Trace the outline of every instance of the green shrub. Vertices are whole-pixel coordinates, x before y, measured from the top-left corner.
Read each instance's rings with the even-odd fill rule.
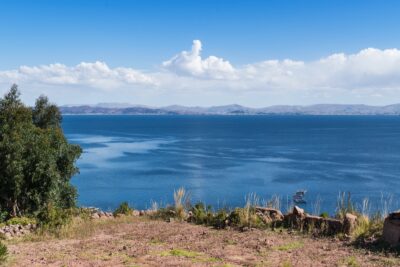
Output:
[[[326,212],[322,212],[320,215],[320,217],[325,218],[329,218],[329,214]]]
[[[122,202],[119,206],[113,213],[114,216],[117,216],[119,214],[128,215],[132,215],[133,211],[133,209],[129,206],[128,202]]]
[[[0,211],[0,223],[2,223],[6,221],[9,216],[8,212],[4,211]]]
[[[370,218],[360,215],[362,216],[358,216],[355,227],[352,234],[356,241],[362,243],[366,239],[371,238],[376,239],[380,237],[382,235],[383,227],[384,220],[379,216],[373,216]]]
[[[159,208],[158,210],[153,213],[149,215],[150,218],[155,219],[169,220],[171,218],[175,218],[176,216],[176,212],[174,207],[172,206],[168,206],[164,208]]]
[[[212,207],[210,206],[205,207],[204,203],[200,202],[196,204],[195,205],[195,206],[190,209],[193,215],[191,218],[191,222],[195,223],[196,224],[202,224],[209,225],[211,222],[213,218]]]
[[[242,228],[243,227],[258,227],[265,226],[261,219],[259,217],[255,212],[255,208],[248,206],[243,207],[245,208],[237,208],[229,214],[228,219],[230,225]]]
[[[8,254],[8,251],[6,245],[4,245],[4,244],[0,242],[0,264],[5,262],[7,258]]]
[[[37,215],[37,217],[39,224],[43,229],[56,230],[60,229],[64,226],[68,224],[72,221],[73,213],[73,209],[65,209],[55,206],[54,205],[50,203]]]
[[[219,210],[217,213],[216,212],[212,218],[211,222],[211,226],[215,227],[213,228],[221,229],[225,228],[227,225],[228,214],[226,210],[222,209],[223,210]]]
[[[229,224],[233,226],[237,226],[241,225],[241,217],[240,212],[241,214],[241,208],[236,208],[228,215]]]
[[[24,226],[30,224],[37,224],[37,223],[36,219],[27,217],[15,217],[6,221],[6,224],[9,225],[22,225]]]
[[[72,211],[74,211],[73,214],[74,217],[79,217],[84,220],[88,220],[91,219],[91,216],[93,212],[93,210],[88,208],[77,208]]]

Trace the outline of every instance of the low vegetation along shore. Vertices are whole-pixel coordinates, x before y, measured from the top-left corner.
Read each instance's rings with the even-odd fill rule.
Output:
[[[82,151],[80,147],[69,143],[63,133],[61,126],[62,117],[58,107],[50,103],[46,97],[40,96],[33,107],[28,107],[21,102],[18,89],[15,84],[0,102],[0,184],[0,265],[16,266],[194,266],[400,266],[399,252],[400,232],[400,212],[388,214],[384,209],[372,215],[368,212],[368,201],[364,201],[361,209],[356,209],[349,195],[340,194],[336,214],[331,218],[325,213],[312,215],[297,206],[292,207],[285,215],[280,211],[279,198],[274,198],[262,205],[256,195],[249,195],[245,206],[232,209],[214,209],[201,203],[192,203],[184,188],[174,191],[174,203],[163,207],[156,204],[150,210],[142,211],[135,210],[124,202],[113,212],[100,211],[94,208],[76,207],[77,190],[70,182],[71,177],[79,171],[75,164]]]
[[[113,213],[101,211],[93,208],[75,208],[65,211],[60,221],[56,215],[53,222],[44,224],[34,217],[16,217],[4,223],[1,229],[8,226],[17,225],[16,229],[30,229],[7,235],[2,234],[3,240],[0,259],[7,265],[12,266],[40,265],[61,266],[228,266],[400,266],[399,250],[382,239],[383,219],[377,217],[371,218],[354,209],[354,205],[349,201],[339,201],[338,211],[334,219],[324,216],[310,215],[295,205],[290,213],[284,214],[274,207],[272,201],[263,206],[259,206],[255,195],[250,196],[245,206],[231,210],[214,210],[210,207],[205,207],[203,203],[191,204],[184,189],[179,189],[174,194],[175,204],[160,208],[156,205],[151,209],[143,211],[134,210],[126,203],[122,203]]]

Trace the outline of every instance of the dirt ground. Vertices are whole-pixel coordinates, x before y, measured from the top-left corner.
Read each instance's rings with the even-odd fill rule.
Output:
[[[310,237],[269,230],[251,230],[244,232],[233,230],[216,230],[211,228],[184,223],[174,222],[151,221],[139,218],[109,219],[93,221],[90,225],[85,223],[72,229],[68,235],[60,238],[48,237],[27,237],[23,240],[8,241],[9,257],[6,266],[287,266],[400,266],[400,259],[370,252],[365,250],[359,250],[340,241],[324,238],[314,239]]]

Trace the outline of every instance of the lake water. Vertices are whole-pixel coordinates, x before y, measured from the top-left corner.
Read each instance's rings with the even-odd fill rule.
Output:
[[[81,173],[73,178],[73,184],[78,187],[80,205],[101,207],[106,210],[115,208],[121,201],[127,201],[139,209],[150,207],[153,200],[164,204],[173,202],[172,192],[182,186],[190,191],[192,202],[203,201],[216,207],[243,206],[246,194],[255,193],[262,199],[268,199],[275,195],[281,196],[283,210],[290,205],[287,201],[297,189],[306,189],[308,203],[304,206],[306,210],[319,212],[314,203],[321,202],[320,211],[334,212],[339,192],[351,192],[354,201],[359,202],[367,196],[373,208],[380,208],[384,201],[391,205],[389,209],[399,208],[397,201],[400,195],[400,117],[362,116],[64,116],[63,127],[69,141],[82,145],[84,152],[78,163]]]

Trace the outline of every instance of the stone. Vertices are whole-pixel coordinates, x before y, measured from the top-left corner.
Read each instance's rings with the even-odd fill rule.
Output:
[[[12,238],[12,234],[10,232],[6,232],[4,235],[5,238],[7,239],[11,239]]]
[[[140,211],[136,210],[133,210],[132,215],[135,216],[140,216]]]
[[[273,219],[267,214],[265,214],[261,212],[257,212],[257,214],[256,212],[257,216],[261,219],[263,223],[268,225],[269,224],[273,222]]]
[[[99,219],[100,218],[98,213],[93,213],[91,216],[92,219]]]
[[[292,213],[296,215],[302,215],[300,216],[304,215],[304,209],[299,208],[301,207],[295,206],[293,207],[293,211]]]
[[[273,208],[263,207],[256,207],[256,211],[257,211],[263,214],[268,216],[272,221],[282,221],[284,217],[281,211]]]
[[[350,235],[353,231],[355,229],[357,220],[357,216],[350,213],[346,213],[345,216],[343,224],[343,232],[346,234]]]
[[[385,218],[383,230],[383,239],[388,243],[393,246],[395,246],[400,245],[400,211],[398,211],[393,213],[389,214],[389,216]]]
[[[145,211],[144,214],[150,216],[151,216],[157,213],[157,211],[152,209],[149,209]]]
[[[329,235],[333,235],[342,232],[343,228],[343,221],[338,219],[328,218],[322,218],[324,219],[323,223],[327,225],[327,228],[325,233]]]

